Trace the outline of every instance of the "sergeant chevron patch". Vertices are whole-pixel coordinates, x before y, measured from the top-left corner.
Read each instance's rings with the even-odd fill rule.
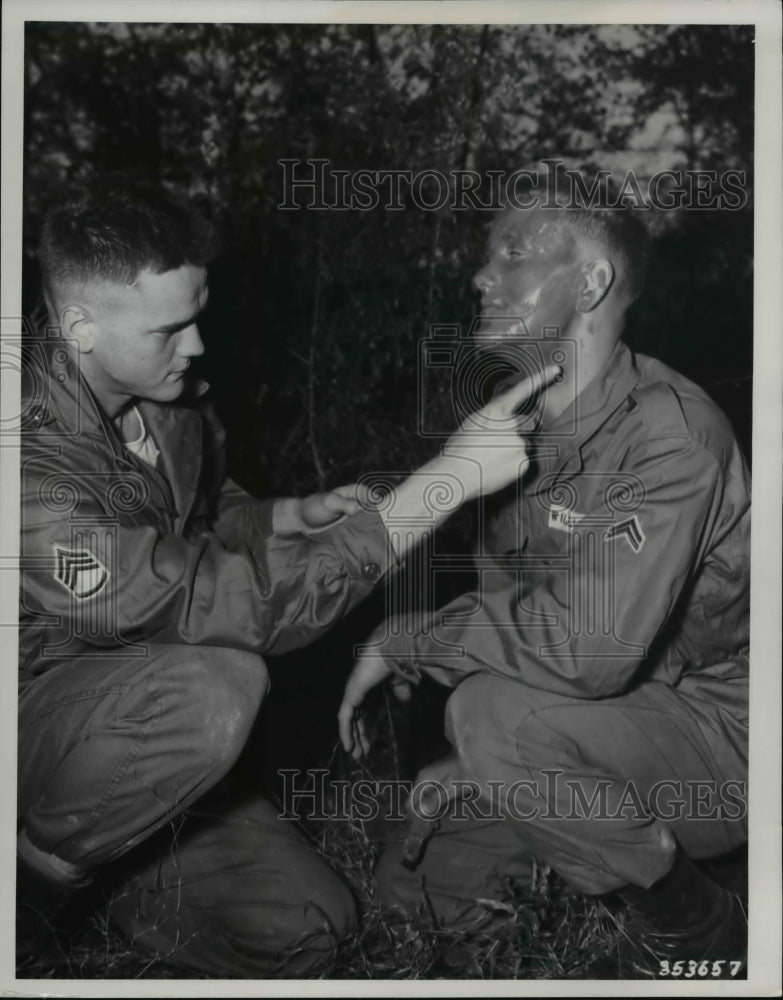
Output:
[[[84,600],[95,596],[105,587],[110,575],[108,569],[93,553],[86,549],[71,549],[52,543],[56,561],[54,578],[78,600]]]
[[[639,553],[645,544],[646,537],[642,529],[637,516],[634,516],[611,526],[604,535],[604,543],[619,538],[624,538],[635,553]]]

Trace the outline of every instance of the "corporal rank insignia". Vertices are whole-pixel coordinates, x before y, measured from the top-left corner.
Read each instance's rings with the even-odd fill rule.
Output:
[[[56,561],[54,578],[78,600],[84,600],[95,596],[105,587],[110,575],[106,566],[90,551],[82,548],[72,549],[53,544]]]
[[[607,542],[618,539],[624,538],[635,553],[639,553],[645,544],[646,538],[638,519],[634,514],[634,516],[611,526],[606,532],[604,536],[604,541]]]
[[[584,515],[565,507],[552,504],[549,509],[548,526],[554,529],[567,532],[571,532],[578,522],[582,520]]]

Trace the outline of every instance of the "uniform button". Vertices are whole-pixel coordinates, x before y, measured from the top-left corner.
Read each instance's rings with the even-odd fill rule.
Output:
[[[363,567],[363,573],[366,578],[370,580],[376,580],[380,574],[380,568],[378,564],[374,562],[368,562]]]

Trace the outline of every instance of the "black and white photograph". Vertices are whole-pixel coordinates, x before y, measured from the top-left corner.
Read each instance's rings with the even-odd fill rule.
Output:
[[[444,995],[628,995],[645,983],[663,995],[778,995],[780,983],[781,352],[781,9],[775,2],[470,3],[8,2],[3,7],[2,524],[3,797],[3,989],[23,995]]]

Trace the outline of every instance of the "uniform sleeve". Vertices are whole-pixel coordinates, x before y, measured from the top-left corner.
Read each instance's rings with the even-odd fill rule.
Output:
[[[229,478],[226,478],[216,500],[212,528],[223,543],[229,548],[235,548],[249,540],[271,535],[273,530],[272,521],[274,499],[259,499],[254,497]]]
[[[365,510],[314,536],[302,534],[279,536],[263,532],[263,505],[248,508],[256,529],[242,541],[236,533],[229,548],[216,531],[206,531],[188,538],[156,528],[149,517],[134,520],[132,499],[126,495],[113,498],[124,506],[122,516],[107,516],[107,501],[95,492],[89,476],[75,476],[61,458],[52,453],[27,456],[22,477],[21,594],[23,615],[62,626],[82,642],[104,647],[126,642],[148,641],[230,646],[265,653],[280,653],[313,641],[370,592],[392,564],[388,534],[379,515]],[[231,491],[225,501],[238,499]]]
[[[443,684],[456,685],[467,673],[488,672],[517,678],[534,687],[580,698],[599,698],[619,694],[633,681],[691,582],[715,527],[723,490],[723,478],[717,459],[690,438],[669,437],[646,442],[630,468],[641,486],[633,497],[619,489],[614,520],[608,524],[604,497],[572,527],[566,563],[546,573],[529,593],[524,589],[525,555],[519,557],[517,580],[485,574],[478,589],[451,602],[436,615],[428,629],[406,639],[402,628],[378,642],[391,667],[413,681],[423,669]]]
[[[208,497],[213,483],[221,484],[218,495],[209,497],[209,526],[228,549],[235,549],[245,543],[271,535],[273,530],[272,520],[275,499],[259,499],[253,496],[225,474],[225,452],[226,432],[208,396],[202,403],[202,419],[203,447],[206,465],[209,470],[204,492]]]

